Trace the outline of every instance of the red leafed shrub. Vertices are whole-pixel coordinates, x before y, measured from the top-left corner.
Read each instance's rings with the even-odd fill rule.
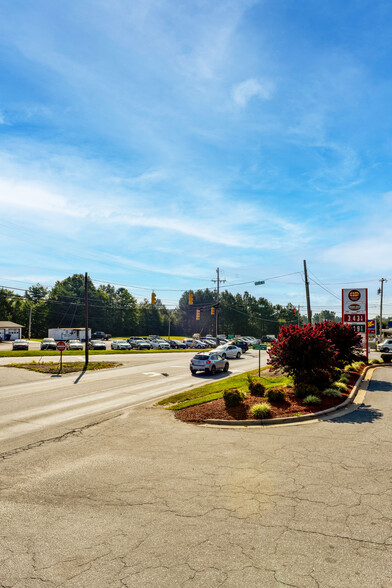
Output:
[[[340,323],[334,323],[330,321],[326,321],[315,325],[315,330],[320,330],[324,333],[325,337],[331,341],[337,351],[336,364],[337,366],[342,367],[347,364],[350,364],[358,359],[361,354],[361,349],[359,346],[361,343],[361,335],[355,332],[351,325]]]
[[[273,342],[269,350],[269,358],[268,363],[276,369],[281,369],[294,378],[294,384],[304,383],[309,384],[314,384],[319,387],[326,387],[332,371],[336,364],[337,352],[331,340],[327,339],[322,329],[313,326],[309,324],[301,327],[294,325],[281,328],[277,341]]]

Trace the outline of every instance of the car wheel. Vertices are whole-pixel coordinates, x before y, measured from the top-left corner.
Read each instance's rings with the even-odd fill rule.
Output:
[[[237,359],[239,359],[241,355],[241,352],[238,352],[236,356]]]
[[[226,359],[226,354],[224,353],[222,353],[221,357],[224,359]]]
[[[389,352],[389,349],[386,347],[382,349],[382,352],[387,353]]]
[[[214,364],[211,368],[211,374],[214,375],[216,374],[216,367]]]
[[[190,370],[192,375],[195,375],[196,374],[196,370],[192,369]]]
[[[226,362],[224,366],[223,371],[226,372],[229,370],[229,363]]]

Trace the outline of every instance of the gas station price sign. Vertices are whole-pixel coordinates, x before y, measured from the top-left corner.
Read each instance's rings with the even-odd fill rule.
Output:
[[[361,334],[362,339],[362,343],[367,355],[368,351],[368,332],[367,328],[368,320],[368,292],[367,288],[352,289],[342,289],[342,311],[343,323],[352,325],[355,331]]]

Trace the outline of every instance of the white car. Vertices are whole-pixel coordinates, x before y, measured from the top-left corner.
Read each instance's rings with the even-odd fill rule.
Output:
[[[387,353],[388,352],[392,352],[392,339],[385,339],[383,342],[377,345],[377,350],[383,352]]]
[[[221,345],[215,348],[215,351],[219,354],[220,354],[223,359],[228,358],[237,358],[237,359],[241,357],[242,352],[241,348],[238,347],[232,344],[228,343],[228,344]]]
[[[72,350],[83,350],[83,345],[80,340],[69,340],[67,343],[67,349]]]
[[[114,350],[131,350],[132,348],[130,344],[125,340],[112,340],[111,345],[111,349]]]
[[[156,339],[150,342],[153,349],[170,349],[170,345],[166,342],[162,340]]]

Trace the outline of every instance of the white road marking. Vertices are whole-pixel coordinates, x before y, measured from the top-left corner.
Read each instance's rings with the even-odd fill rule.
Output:
[[[143,375],[148,375],[152,377],[160,376],[161,374],[162,373],[152,372],[144,372]]]

